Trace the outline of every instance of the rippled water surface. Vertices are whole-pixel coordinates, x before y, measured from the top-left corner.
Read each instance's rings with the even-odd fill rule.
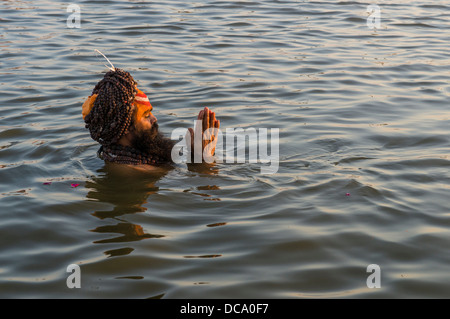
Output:
[[[450,297],[450,232],[449,189],[450,1],[379,1],[382,27],[371,30],[367,24],[367,2],[353,1],[76,1],[81,10],[81,28],[67,28],[67,1],[0,1],[0,297],[15,298],[330,298],[386,298]],[[143,173],[109,166],[95,156],[99,145],[90,138],[81,116],[81,105],[106,70],[105,61],[94,49],[104,52],[115,65],[130,72],[150,98],[162,130],[167,134],[179,127],[189,128],[201,108],[209,105],[221,121],[222,128],[279,128],[279,170],[274,174],[261,174],[262,163],[227,163],[191,168],[181,164],[159,173]],[[81,289],[68,289],[66,284],[68,264],[81,266]],[[381,289],[369,289],[366,284],[369,263],[381,266]]]

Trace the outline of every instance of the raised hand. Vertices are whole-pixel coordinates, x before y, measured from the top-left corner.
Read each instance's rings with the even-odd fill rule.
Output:
[[[217,137],[220,126],[220,121],[216,119],[214,112],[207,107],[199,112],[195,128],[189,128],[186,135],[187,147],[190,152],[191,160],[201,159],[202,161],[206,160],[210,163],[212,155],[214,155],[217,142]],[[198,145],[201,144],[201,149]]]

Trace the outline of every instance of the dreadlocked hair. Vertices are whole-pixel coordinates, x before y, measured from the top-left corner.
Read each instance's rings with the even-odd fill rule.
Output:
[[[93,90],[92,94],[98,94],[92,109],[90,113],[85,118],[86,127],[90,130],[91,137],[102,145],[107,146],[117,143],[131,125],[133,112],[134,108],[132,104],[137,93],[136,82],[130,74],[131,73],[115,67],[115,70],[107,72],[102,80],[97,83]]]

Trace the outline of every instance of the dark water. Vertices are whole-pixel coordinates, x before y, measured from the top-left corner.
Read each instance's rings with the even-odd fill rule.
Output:
[[[76,1],[81,9],[81,28],[67,28],[67,2],[47,1],[0,1],[0,298],[147,298],[152,297],[175,298],[382,298],[450,297],[450,232],[449,189],[450,1],[381,1],[381,28],[373,30],[367,26],[367,2],[353,1]],[[225,163],[192,169],[181,164],[158,174],[113,169],[95,156],[99,145],[90,138],[81,117],[81,105],[106,70],[103,59],[93,49],[103,51],[116,66],[130,71],[151,101],[163,132],[169,133],[177,127],[190,127],[199,110],[207,105],[216,112],[224,128],[280,128],[280,162],[277,174],[261,175],[261,163]],[[81,266],[81,289],[68,289],[66,284],[68,264]],[[366,284],[368,264],[381,266],[381,288],[369,289]]]

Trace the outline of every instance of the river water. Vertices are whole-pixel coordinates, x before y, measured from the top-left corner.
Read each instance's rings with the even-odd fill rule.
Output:
[[[73,1],[80,9],[79,29],[66,1],[0,1],[0,298],[450,298],[450,228],[449,191],[450,1],[378,1],[381,25],[374,29],[368,23],[367,2],[357,1],[109,1]],[[261,174],[264,163],[228,162],[191,167],[181,163],[160,172],[144,172],[107,165],[96,156],[99,145],[90,138],[81,116],[81,105],[105,72],[107,61],[93,50],[104,52],[114,65],[130,72],[150,98],[161,130],[169,136],[174,129],[190,127],[202,107],[209,106],[221,121],[221,128],[279,129],[279,168],[271,174]],[[67,287],[68,265],[80,265],[81,289]],[[376,283],[378,273],[380,288],[368,288],[368,276]],[[366,269],[373,263],[380,267],[373,274]]]

